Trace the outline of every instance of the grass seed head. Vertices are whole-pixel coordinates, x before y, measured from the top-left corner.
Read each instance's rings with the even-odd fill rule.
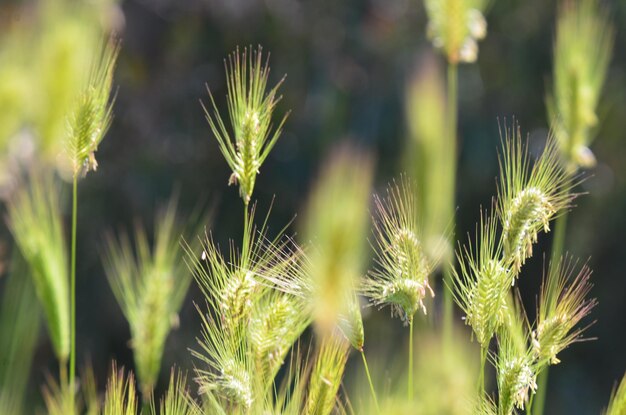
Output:
[[[540,231],[549,232],[549,222],[569,207],[576,195],[570,192],[576,182],[564,169],[559,161],[559,156],[554,139],[550,136],[542,153],[531,165],[529,158],[527,146],[522,143],[520,128],[514,124],[510,129],[506,128],[503,143],[503,154],[500,158],[500,167],[501,173],[498,191],[498,213],[502,226],[503,254],[506,261],[512,264],[513,270],[518,273],[525,260],[532,255],[532,248],[538,237]]]
[[[510,414],[514,413],[514,408],[523,410],[530,398],[530,396],[536,392],[537,388],[536,378],[537,374],[537,369],[534,358],[531,351],[526,348],[520,349],[518,342],[509,335],[504,329],[498,337],[499,344],[498,355],[494,359],[496,363],[498,389],[499,393],[499,401],[498,406],[501,414]]]
[[[268,57],[264,62],[260,45],[256,50],[245,48],[242,54],[238,49],[229,56],[225,63],[228,91],[228,106],[229,116],[232,124],[230,129],[227,128],[217,109],[213,97],[209,92],[212,108],[211,112],[205,107],[206,118],[218,142],[221,151],[232,171],[228,184],[239,185],[239,192],[247,207],[252,195],[257,175],[261,166],[277,140],[288,115],[284,115],[277,128],[272,127],[272,117],[275,107],[280,100],[277,91],[285,78],[281,80],[267,92],[269,74]]]
[[[118,370],[117,365],[113,363],[106,390],[103,407],[102,415],[136,415],[138,407],[138,400],[135,387],[134,377],[131,372],[126,376],[123,368]]]
[[[173,368],[170,373],[169,385],[164,397],[159,401],[159,415],[200,415],[203,413],[201,408],[195,400],[190,395],[187,385],[186,377],[180,372],[175,372]],[[151,402],[150,415],[157,415],[155,400],[153,398]]]
[[[577,271],[577,263],[569,256],[552,265],[543,284],[539,302],[536,328],[532,333],[532,340],[533,350],[538,361],[547,364],[556,364],[560,362],[556,355],[574,342],[581,341],[581,335],[587,327],[577,327],[581,320],[586,317],[597,304],[596,300],[586,298],[592,286],[590,282],[591,270],[585,265]]]
[[[109,128],[112,118],[112,106],[111,93],[114,69],[119,51],[119,44],[109,41],[104,44],[93,62],[89,78],[82,92],[76,100],[74,107],[69,116],[68,123],[68,132],[65,144],[67,157],[69,161],[71,172],[74,178],[84,175],[91,170],[96,170],[98,165],[94,154]]]
[[[471,326],[478,341],[483,347],[488,347],[490,340],[505,321],[508,315],[508,309],[507,300],[513,279],[511,271],[501,259],[502,245],[496,233],[497,219],[491,216],[481,216],[481,223],[474,244],[470,243],[457,253],[459,264],[459,271],[454,270],[453,289],[454,299],[465,313],[465,323]]]
[[[422,234],[418,223],[414,189],[409,180],[403,177],[399,185],[395,183],[388,188],[387,197],[382,199],[375,195],[375,203],[377,214],[374,224],[377,253],[376,267],[363,283],[363,291],[376,306],[391,306],[393,314],[402,318],[405,322],[409,322],[417,311],[422,310],[426,315],[425,299],[427,295],[434,296],[434,292],[430,286],[428,278],[435,265],[423,247],[421,238]]]

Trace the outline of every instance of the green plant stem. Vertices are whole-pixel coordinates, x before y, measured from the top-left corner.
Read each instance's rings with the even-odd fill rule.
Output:
[[[566,211],[556,219],[555,226],[554,236],[552,244],[551,261],[555,264],[559,261],[563,254],[564,248],[567,220],[568,212]]]
[[[411,318],[409,322],[409,356],[408,379],[408,383],[407,396],[409,401],[412,401],[413,395],[413,373],[414,369],[413,358],[413,318]]]
[[[485,371],[486,361],[488,350],[488,348],[486,347],[481,346],[480,369],[478,383],[478,390],[480,395],[484,394],[485,390]]]
[[[360,350],[360,351],[365,370],[373,400],[376,408],[377,413],[380,414],[380,409],[377,397],[370,373],[365,354],[363,349]]]
[[[73,185],[72,208],[71,252],[70,266],[71,268],[70,278],[71,282],[70,303],[70,318],[71,322],[70,335],[70,358],[69,381],[72,406],[72,412],[74,409],[75,375],[76,349],[76,243],[77,221],[77,202],[78,180],[77,176],[74,176]]]
[[[450,177],[451,183],[450,189],[452,205],[450,207],[451,214],[454,215],[455,192],[456,162],[457,152],[456,148],[457,122],[457,80],[458,76],[456,63],[448,63],[447,70],[447,101],[446,106],[447,110],[448,138],[448,153],[454,162],[450,163],[452,170]],[[453,304],[452,295],[450,289],[452,285],[452,270],[453,264],[445,261],[443,271],[444,280],[443,305],[443,324],[444,346],[447,348],[451,343],[452,339],[453,317]],[[455,222],[453,219],[452,226],[452,234],[454,234],[455,226]],[[453,247],[453,242],[449,239],[449,246]]]
[[[554,235],[552,246],[551,259],[551,266],[556,265],[561,259],[564,249],[567,220],[567,210],[563,214],[556,219]],[[530,415],[534,405],[535,415],[543,415],[547,392],[549,369],[549,365],[539,374],[537,382],[537,392],[533,399],[528,406],[529,409],[527,413]]]

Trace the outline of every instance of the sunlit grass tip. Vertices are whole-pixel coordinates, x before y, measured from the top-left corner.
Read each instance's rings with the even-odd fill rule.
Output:
[[[543,282],[538,306],[536,326],[532,333],[532,340],[533,350],[537,359],[548,364],[556,364],[560,362],[557,356],[559,352],[575,342],[582,341],[582,333],[590,326],[578,326],[582,319],[586,317],[597,304],[597,300],[587,298],[592,286],[590,282],[591,270],[585,265],[579,267],[578,263],[571,257],[566,257],[555,263],[551,264],[547,276]]]
[[[106,389],[102,411],[102,415],[137,415],[138,401],[135,385],[134,375],[131,373],[126,374],[124,368],[118,369],[117,364],[113,362]]]
[[[119,42],[111,39],[103,42],[102,48],[93,60],[87,83],[76,100],[68,119],[68,131],[65,143],[65,150],[71,172],[74,178],[82,176],[91,170],[96,170],[98,165],[95,156],[98,147],[109,128],[112,120],[112,111],[113,101],[111,97],[113,77],[116,62],[119,52]]]
[[[261,166],[279,137],[288,113],[284,115],[275,129],[272,124],[272,118],[275,107],[281,98],[276,92],[284,80],[284,76],[273,88],[266,90],[270,71],[268,65],[269,53],[264,62],[260,45],[257,49],[245,47],[242,54],[238,49],[229,56],[225,63],[228,91],[228,109],[231,126],[229,130],[220,114],[209,89],[212,112],[203,105],[207,120],[223,155],[232,171],[228,184],[239,185],[239,192],[246,205],[250,202],[256,179]]]

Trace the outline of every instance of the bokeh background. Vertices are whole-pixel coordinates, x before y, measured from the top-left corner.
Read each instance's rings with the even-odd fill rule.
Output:
[[[443,63],[425,36],[426,15],[421,0],[123,0],[118,4],[106,1],[92,2],[97,18],[92,21],[115,31],[123,42],[115,79],[117,94],[112,127],[98,151],[99,170],[81,182],[79,195],[78,254],[78,362],[91,361],[102,385],[112,358],[132,369],[128,327],[108,285],[100,261],[104,232],[129,227],[138,220],[151,227],[157,206],[165,204],[173,192],[179,193],[181,213],[190,212],[199,205],[213,209],[212,229],[217,240],[225,243],[229,237],[239,238],[242,211],[236,188],[227,187],[229,172],[204,117],[199,101],[208,99],[206,84],[217,98],[218,107],[225,108],[225,82],[223,60],[234,48],[260,44],[271,53],[272,83],[288,73],[278,111],[292,110],[283,134],[258,177],[255,193],[261,213],[266,211],[274,198],[269,227],[277,231],[304,209],[309,189],[326,155],[338,143],[349,141],[373,154],[376,164],[377,192],[402,171],[402,162],[408,139],[405,99],[408,82],[426,61]],[[607,402],[612,387],[626,369],[626,220],[626,145],[624,129],[626,107],[626,1],[605,1],[617,29],[615,49],[601,104],[597,138],[592,147],[599,165],[587,173],[576,206],[569,218],[566,248],[593,268],[594,295],[599,300],[588,335],[598,340],[575,345],[561,354],[562,363],[551,369],[547,414],[597,414]],[[478,63],[459,67],[459,153],[457,183],[457,240],[473,230],[481,206],[488,206],[496,188],[499,125],[517,119],[532,145],[545,141],[547,127],[545,97],[551,72],[551,59],[557,2],[544,0],[496,0],[487,12],[488,36],[480,45]],[[180,314],[180,328],[169,336],[162,373],[164,382],[170,365],[193,367],[189,351],[200,328],[192,302],[202,298],[193,287]],[[406,340],[400,320],[388,320],[388,313],[370,309],[365,328],[371,350],[389,350],[389,344]],[[0,40],[17,23],[35,32],[44,2],[4,0],[0,4]],[[542,274],[542,252],[549,250],[551,235],[542,238],[519,283],[531,317]],[[31,380],[33,403],[37,401],[46,372],[54,370],[54,354],[42,328]],[[46,73],[53,81],[64,73]]]

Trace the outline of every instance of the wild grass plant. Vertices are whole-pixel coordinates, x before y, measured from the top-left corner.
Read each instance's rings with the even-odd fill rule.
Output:
[[[276,232],[254,198],[257,181],[290,113],[283,110],[279,93],[285,77],[272,84],[268,57],[259,46],[236,49],[225,61],[228,118],[221,115],[220,100],[209,91],[209,105],[203,105],[209,128],[230,171],[223,183],[236,186],[243,203],[241,239],[219,246],[205,218],[197,222],[177,211],[174,201],[156,217],[153,238],[139,225],[133,234],[110,234],[102,248],[102,261],[112,292],[129,324],[134,366],[130,371],[113,364],[102,397],[89,367],[79,379],[76,375],[76,287],[78,182],[97,167],[96,152],[112,121],[115,92],[113,77],[120,44],[107,41],[95,50],[86,79],[63,111],[66,131],[60,176],[69,175],[72,185],[71,221],[67,249],[61,190],[54,180],[34,174],[9,199],[7,221],[16,245],[0,313],[0,414],[25,413],[24,394],[36,339],[40,307],[59,367],[59,378],[50,375],[42,394],[49,414],[274,415],[387,414],[495,414],[542,413],[546,388],[545,379],[549,366],[568,363],[561,352],[574,344],[588,339],[589,317],[598,302],[592,296],[592,274],[588,265],[563,252],[564,220],[560,225],[536,300],[536,317],[526,312],[519,282],[526,277],[526,262],[538,253],[538,242],[573,206],[581,179],[575,172],[593,159],[588,148],[596,120],[595,111],[610,54],[612,29],[603,29],[605,18],[593,0],[566,3],[560,12],[555,49],[555,92],[547,99],[554,128],[542,149],[532,154],[517,122],[502,126],[499,173],[491,206],[480,210],[475,232],[454,246],[454,207],[457,122],[457,64],[477,61],[478,41],[486,36],[486,1],[426,0],[429,36],[448,62],[447,92],[434,65],[421,74],[408,90],[407,105],[419,161],[427,165],[400,175],[383,192],[375,191],[374,156],[350,144],[333,148],[312,186],[302,218]],[[163,368],[165,346],[192,282],[199,288],[202,301],[195,304],[200,321],[199,335],[191,349],[192,375],[171,367],[167,391],[159,398],[155,393]],[[408,328],[408,340],[402,344],[366,334],[369,314],[385,308]],[[371,344],[390,343],[393,369],[367,364]],[[626,414],[626,388],[624,379],[611,396],[606,415]],[[586,30],[599,48],[571,39],[578,30]],[[360,359],[355,382],[344,381],[352,359]],[[7,101],[21,111],[20,81]],[[465,327],[455,327],[452,302],[456,302]],[[597,66],[579,65],[581,56],[595,55]]]

